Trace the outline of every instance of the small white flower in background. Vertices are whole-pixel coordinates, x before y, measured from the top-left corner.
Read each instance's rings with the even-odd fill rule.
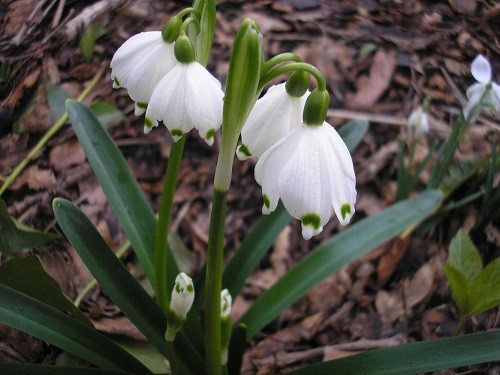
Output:
[[[230,314],[231,312],[232,298],[227,288],[221,291],[221,361],[222,365],[226,365],[228,360],[228,348],[231,335],[232,328]]]
[[[295,218],[300,219],[302,223],[302,235],[306,240],[320,233],[334,211],[342,225],[348,224],[353,214],[356,197],[354,168],[350,154],[344,142],[332,126],[325,122],[319,126],[312,126],[304,124],[295,128],[288,136],[282,139],[262,155],[255,166],[255,179],[261,185],[264,199],[263,213],[267,214],[274,211],[280,198],[289,213]]]
[[[110,65],[112,70],[111,75],[114,88],[122,87],[127,89],[130,97],[135,103],[135,114],[140,115],[145,112],[147,105],[150,100],[153,90],[162,77],[163,78],[167,72],[171,70],[177,62],[174,55],[174,44],[167,43],[163,40],[161,31],[153,31],[140,33],[131,37],[118,49],[114,55]]]
[[[471,65],[471,72],[473,76],[478,82],[472,85],[467,89],[466,94],[468,102],[464,108],[463,111],[465,119],[469,119],[471,123],[476,120],[481,110],[486,110],[492,113],[500,111],[500,86],[494,82],[492,82],[492,72],[491,67],[488,61],[484,56],[480,54],[473,61]],[[487,106],[476,107],[480,103]],[[472,110],[474,113],[470,114]]]
[[[165,336],[166,340],[170,342],[174,340],[176,333],[180,331],[189,311],[193,304],[195,295],[194,286],[191,278],[182,272],[176,278],[174,287],[172,291],[170,305],[167,315],[167,328]]]
[[[240,160],[244,160],[250,157],[259,157],[280,139],[285,136],[296,126],[301,124],[302,118],[302,113],[309,91],[301,97],[296,97],[289,94],[286,89],[286,83],[281,84],[270,87],[265,95],[257,101],[242,129],[241,135],[242,139],[242,145],[238,147],[236,154]]]
[[[213,145],[215,133],[222,123],[223,92],[219,81],[215,78],[198,62],[192,62],[187,64],[179,63],[162,78],[153,91],[147,110],[144,130],[147,134],[152,127],[158,125],[158,121],[162,121],[171,133],[174,141],[178,140],[186,133],[195,128],[199,131],[200,135],[209,145]]]
[[[427,112],[423,108],[422,106],[419,106],[413,110],[408,118],[407,125],[410,130],[414,128],[414,134],[417,139],[423,134],[428,133],[429,129],[429,121]]]

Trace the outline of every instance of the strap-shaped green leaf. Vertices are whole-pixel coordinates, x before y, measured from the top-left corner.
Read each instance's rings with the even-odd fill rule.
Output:
[[[166,343],[164,337],[166,326],[166,320],[161,310],[113,253],[105,241],[90,221],[80,209],[70,202],[60,198],[56,198],[53,203],[54,214],[62,230],[93,275],[113,301],[132,322],[151,342],[157,348],[159,352],[166,356]],[[174,344],[190,352],[190,357],[186,364],[188,368],[195,369],[202,368],[202,359],[189,340],[183,334],[179,334]]]
[[[285,309],[304,295],[322,280],[364,255],[373,249],[396,236],[412,225],[417,224],[431,214],[441,202],[442,196],[438,191],[429,190],[413,198],[394,205],[371,217],[362,220],[315,249],[274,285],[255,301],[251,307],[239,321],[247,326],[248,332],[248,338],[250,338]]]
[[[331,361],[315,364],[292,372],[293,375],[303,375],[312,374],[317,375],[344,374],[371,375],[412,374],[423,373],[445,369],[500,360],[500,331],[492,331],[463,336],[401,345],[395,347],[379,349]]]
[[[90,368],[65,366],[30,364],[25,363],[5,364],[0,364],[0,374],[19,375],[69,375],[67,374],[76,375],[116,375],[131,374],[124,371],[113,371],[94,368]]]
[[[150,374],[149,370],[131,355],[95,330],[89,327],[68,315],[52,307],[4,285],[0,284],[0,322],[35,336],[107,370],[122,371],[137,374]]]
[[[115,255],[94,226],[81,210],[69,201],[57,197],[53,203],[53,208],[56,219],[63,232],[69,240],[93,275],[113,301],[141,332],[165,355],[166,347],[164,336],[166,325],[165,317],[157,305],[134,278],[123,264]]]
[[[23,248],[30,248],[42,245],[59,237],[55,234],[54,234],[37,231],[22,224],[13,219],[9,214],[5,202],[0,198],[0,253],[4,253],[6,255],[10,255],[16,251]]]
[[[76,134],[87,156],[89,162],[109,202],[146,273],[152,285],[154,285],[153,251],[155,239],[156,221],[154,214],[143,194],[137,182],[130,171],[126,162],[110,136],[87,107],[82,104],[72,100],[68,100],[66,105],[68,114]],[[176,268],[175,262],[171,261],[171,266]],[[169,261],[173,258],[170,253]],[[176,275],[179,272],[172,272]]]

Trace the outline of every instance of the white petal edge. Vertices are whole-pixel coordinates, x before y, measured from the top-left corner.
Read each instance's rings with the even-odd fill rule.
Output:
[[[473,61],[471,65],[471,72],[473,76],[477,81],[481,83],[486,84],[491,81],[492,73],[490,64],[486,58],[480,53]]]

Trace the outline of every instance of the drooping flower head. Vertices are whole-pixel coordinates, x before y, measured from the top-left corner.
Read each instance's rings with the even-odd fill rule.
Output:
[[[306,100],[309,94],[308,88],[309,84],[309,77],[304,73],[299,71],[294,73],[287,82],[270,87],[265,95],[257,101],[242,129],[242,143],[237,150],[237,155],[240,160],[244,160],[250,157],[259,157],[268,149],[283,137],[287,135],[294,127],[301,123],[302,114]]]
[[[473,123],[478,117],[481,110],[489,110],[493,113],[500,111],[500,86],[496,83],[492,81],[492,72],[490,64],[486,58],[483,55],[479,54],[473,61],[471,65],[471,72],[473,76],[478,82],[472,85],[467,89],[466,94],[468,101],[463,110],[464,117]]]
[[[111,75],[114,88],[122,87],[127,89],[130,97],[135,103],[135,114],[140,115],[145,112],[148,103],[151,97],[153,90],[156,85],[165,74],[172,69],[177,62],[174,56],[174,45],[165,41],[162,37],[162,32],[158,31],[151,31],[137,34],[128,39],[115,53],[110,65],[112,70]]]
[[[409,130],[414,130],[414,134],[416,138],[419,138],[421,135],[429,132],[429,120],[428,113],[429,101],[427,97],[421,106],[416,107],[410,114],[407,121],[407,125]]]
[[[170,131],[174,141],[179,140],[184,134],[195,128],[199,131],[200,135],[209,145],[213,144],[215,133],[222,123],[222,110],[224,94],[219,81],[212,76],[202,65],[195,61],[193,47],[186,35],[178,37],[175,47],[175,56],[179,62],[160,80],[154,89],[147,109],[144,130],[146,134],[161,121]]]
[[[301,220],[303,237],[308,240],[314,235],[319,234],[334,212],[342,225],[348,224],[354,212],[354,206],[356,198],[355,177],[351,156],[345,144],[333,127],[324,121],[318,124],[319,120],[325,115],[316,115],[317,106],[315,101],[325,100],[320,97],[325,93],[319,93],[315,89],[308,99],[304,113],[304,121],[261,156],[255,167],[255,179],[261,185],[264,200],[263,213],[268,214],[276,208],[280,198],[291,216]],[[328,107],[329,97],[326,106]]]

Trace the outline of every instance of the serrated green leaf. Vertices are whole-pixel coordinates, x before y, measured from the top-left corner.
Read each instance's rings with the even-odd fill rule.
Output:
[[[53,121],[56,121],[66,114],[66,109],[65,105],[66,101],[70,98],[66,91],[58,85],[53,84],[49,82],[46,86],[47,96],[51,111],[51,116]]]
[[[91,61],[94,53],[94,48],[96,40],[98,39],[107,33],[107,31],[105,27],[98,23],[95,23],[88,29],[84,32],[80,40],[79,46],[85,59],[89,62]]]
[[[371,217],[362,220],[348,228],[314,250],[293,268],[286,273],[280,280],[256,300],[251,307],[238,322],[247,325],[249,339],[287,307],[303,296],[317,284],[346,265],[358,259],[373,249],[401,233],[409,227],[417,224],[434,212],[441,202],[442,197],[439,192],[430,190],[410,199],[396,204]]]
[[[467,315],[469,310],[469,303],[470,287],[468,282],[464,275],[458,270],[454,267],[449,264],[445,264],[443,267],[443,270],[447,278],[453,298],[459,310],[463,315]]]
[[[84,359],[106,370],[131,372],[135,374],[150,374],[149,370],[132,356],[95,330],[66,314],[46,304],[0,283],[0,322],[30,334]]]
[[[53,234],[37,231],[22,224],[13,219],[9,214],[5,202],[0,198],[0,252],[8,256],[17,251],[24,248],[31,248],[39,246],[58,238],[57,234]]]
[[[474,281],[471,287],[471,291],[470,304],[471,314],[478,314],[486,311],[500,305],[500,258],[497,258],[486,266]]]
[[[33,298],[69,315],[91,328],[95,328],[89,320],[63,293],[59,285],[45,270],[38,255],[31,255],[23,258],[15,258],[8,261],[0,267],[0,283]]]
[[[98,121],[104,126],[102,127],[108,128],[114,125],[123,121],[125,117],[122,112],[118,109],[116,105],[106,102],[98,101],[93,103],[89,106],[90,110],[94,113]]]
[[[462,273],[470,285],[479,274],[480,274],[483,267],[481,258],[478,251],[467,234],[461,228],[452,240],[449,247],[449,253],[447,263],[461,273]]]
[[[417,374],[470,365],[496,361],[500,360],[500,330],[469,335],[401,345],[393,347],[374,350],[330,361],[315,364],[292,372],[291,375],[306,375],[310,374],[319,375],[344,374],[369,375],[394,375]]]
[[[144,196],[136,180],[133,176],[123,156],[111,138],[89,109],[82,104],[75,101],[69,100],[67,104],[68,115],[78,138],[87,156],[89,162],[108,200],[136,254],[146,274],[152,285],[156,285],[154,280],[153,253],[155,239],[156,221],[153,211]],[[170,261],[169,266],[176,268],[175,261]],[[177,275],[178,271],[173,270],[173,274]],[[173,258],[169,251],[170,256],[169,260]]]

